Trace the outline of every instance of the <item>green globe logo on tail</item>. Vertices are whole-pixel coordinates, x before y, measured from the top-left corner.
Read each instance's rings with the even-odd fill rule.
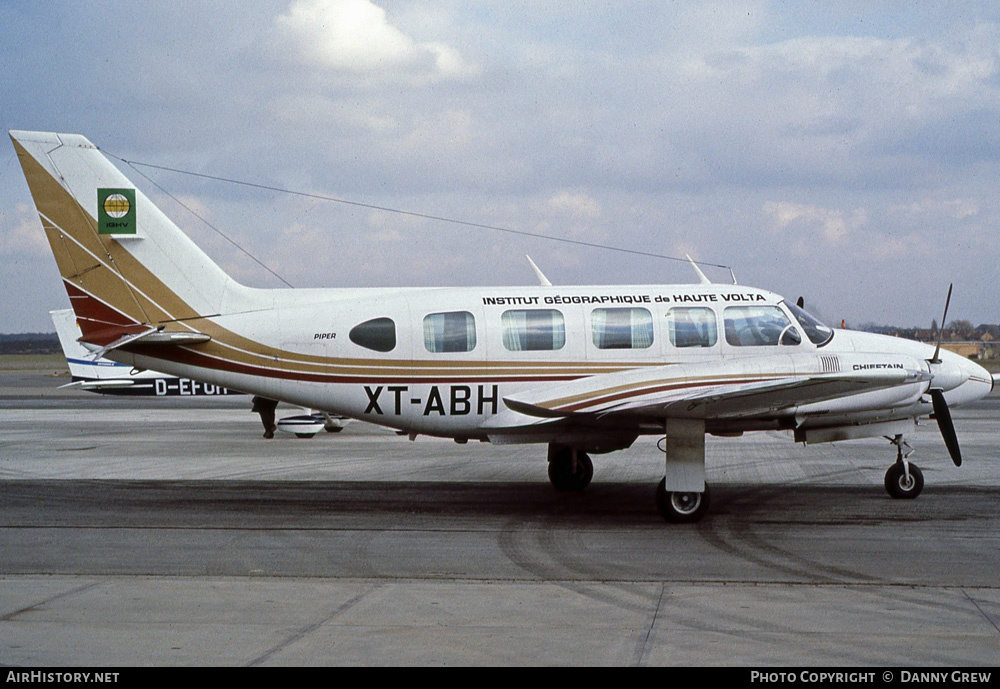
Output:
[[[98,232],[102,235],[132,235],[136,234],[135,209],[135,189],[98,189]]]

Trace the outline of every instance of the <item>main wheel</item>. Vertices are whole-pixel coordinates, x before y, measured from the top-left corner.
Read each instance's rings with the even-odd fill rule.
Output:
[[[710,507],[710,493],[706,483],[704,492],[683,492],[666,490],[666,480],[664,477],[658,485],[656,491],[656,504],[661,515],[668,521],[679,523],[695,523],[704,517]]]
[[[912,499],[917,497],[923,489],[924,481],[921,470],[913,463],[909,463],[909,479],[902,463],[898,462],[889,467],[885,475],[884,483],[886,490],[891,497],[899,499]]]
[[[564,448],[553,457],[549,463],[548,470],[548,476],[553,487],[562,492],[573,492],[580,491],[586,488],[592,480],[594,470],[591,458],[585,452],[575,451],[576,458],[575,467],[573,459],[574,451],[569,448]]]

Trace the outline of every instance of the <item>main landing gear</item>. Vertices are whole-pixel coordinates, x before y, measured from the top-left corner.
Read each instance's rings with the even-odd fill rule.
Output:
[[[705,421],[701,419],[689,419],[667,418],[664,423],[665,434],[657,446],[665,455],[665,476],[656,487],[655,500],[659,512],[665,520],[675,523],[691,523],[699,521],[707,514],[710,506],[710,494],[705,479]]]
[[[886,490],[891,497],[899,499],[912,499],[917,497],[923,489],[924,481],[922,473],[917,465],[910,463],[907,459],[913,450],[904,442],[902,434],[898,434],[889,441],[897,447],[897,458],[896,463],[890,466],[885,475],[884,482]],[[905,445],[908,452],[902,452]]]
[[[679,523],[689,523],[696,522],[703,518],[710,508],[710,495],[708,485],[705,484],[703,492],[666,491],[666,477],[660,481],[656,489],[656,504],[661,516],[668,521]]]
[[[593,477],[594,469],[591,458],[584,452],[564,446],[550,445],[548,453],[548,476],[553,487],[562,492],[577,492],[586,488],[590,483]]]
[[[703,488],[700,490],[666,490],[667,478],[661,480],[656,489],[655,499],[658,510],[665,520],[675,523],[691,523],[699,521],[707,514],[710,506],[710,496],[708,487],[703,480],[703,457],[696,473],[700,483],[696,479],[693,484],[690,478],[676,474],[676,467],[668,464],[670,471],[675,472],[671,479],[674,485]],[[559,445],[550,445],[548,455],[548,473],[551,485],[557,490],[563,492],[579,492],[586,488],[592,480],[594,470],[592,461],[588,454],[582,451]]]
[[[660,449],[664,454],[665,464],[665,477],[658,484],[655,494],[655,501],[659,512],[665,520],[675,523],[691,523],[699,521],[707,514],[710,504],[710,495],[705,479],[705,421],[700,419],[667,418],[664,425],[665,432]],[[559,491],[572,492],[583,490],[590,483],[593,476],[593,463],[585,452],[562,445],[550,444],[548,450],[548,471],[551,484]]]

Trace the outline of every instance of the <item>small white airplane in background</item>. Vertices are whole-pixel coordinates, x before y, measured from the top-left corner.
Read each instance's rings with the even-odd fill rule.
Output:
[[[180,378],[149,370],[139,369],[104,358],[94,358],[94,353],[79,342],[82,335],[72,308],[49,311],[73,381],[61,387],[119,396],[169,396],[192,397],[237,395],[248,396],[243,392],[186,378]],[[311,437],[321,430],[338,433],[346,425],[347,419],[320,412],[280,418],[276,424],[278,429],[303,437]]]
[[[886,472],[885,487],[893,497],[912,498],[920,493],[924,478],[902,449],[917,418],[934,413],[955,464],[962,461],[948,406],[981,399],[997,382],[983,367],[939,347],[883,336],[828,328],[798,306],[766,290],[723,284],[669,285],[556,287],[508,287],[380,289],[254,289],[239,284],[221,270],[92,144],[80,135],[10,132],[82,332],[81,341],[112,360],[385,425],[404,432],[497,443],[547,443],[550,482],[559,490],[583,490],[594,476],[590,454],[627,448],[641,435],[664,435],[665,476],[656,489],[657,507],[668,521],[690,522],[703,518],[710,504],[705,477],[705,434],[738,435],[748,431],[788,430],[806,444],[885,435],[897,446],[896,462]]]

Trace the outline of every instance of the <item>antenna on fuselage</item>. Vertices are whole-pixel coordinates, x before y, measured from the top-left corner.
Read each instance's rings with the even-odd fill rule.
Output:
[[[530,257],[531,256],[526,255],[526,258],[534,271],[539,281],[541,286],[552,286],[552,283],[548,279],[542,272]]]
[[[695,262],[688,254],[684,254],[698,276],[701,284],[713,284],[707,277],[700,269]]]

